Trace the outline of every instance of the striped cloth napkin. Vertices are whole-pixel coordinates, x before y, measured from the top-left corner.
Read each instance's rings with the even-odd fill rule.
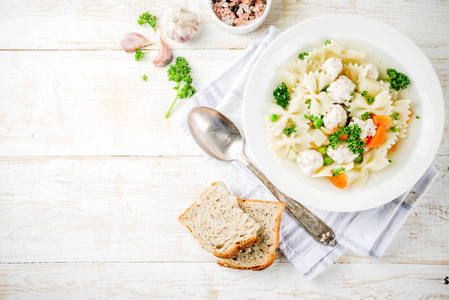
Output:
[[[282,217],[280,233],[280,249],[298,271],[308,279],[312,279],[323,271],[348,250],[360,256],[369,255],[376,258],[381,257],[412,209],[438,175],[437,171],[432,165],[424,175],[409,192],[380,207],[365,211],[344,213],[326,211],[307,207],[335,231],[337,243],[334,247],[323,246],[319,244],[305,232],[295,220],[285,211]],[[243,134],[242,115],[242,105],[244,88],[252,67],[262,52],[280,33],[278,29],[272,26],[265,31],[261,37],[246,49],[241,57],[229,68],[195,95],[177,114],[177,122],[187,135],[190,136],[186,120],[189,112],[194,106],[206,106],[216,109],[232,120]],[[277,201],[263,184],[243,165],[238,162],[222,162],[208,157],[212,165],[222,177],[217,180],[223,180],[233,194],[240,198],[259,199]],[[246,145],[244,151],[248,159],[254,163],[253,156]],[[199,147],[199,153],[204,153]]]

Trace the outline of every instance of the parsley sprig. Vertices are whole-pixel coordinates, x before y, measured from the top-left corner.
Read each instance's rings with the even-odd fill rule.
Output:
[[[344,172],[345,170],[345,168],[343,167],[341,167],[333,171],[333,176],[335,177],[339,175],[341,173],[339,172]]]
[[[178,84],[172,89],[177,90],[177,95],[165,117],[168,118],[171,111],[178,99],[184,99],[193,96],[196,92],[195,88],[191,85],[193,80],[190,74],[191,69],[188,64],[185,58],[178,56],[174,65],[173,63],[167,71],[169,81],[173,81]]]
[[[329,136],[329,146],[334,149],[341,143],[345,143],[352,153],[357,154],[362,154],[366,146],[365,142],[361,140],[360,135],[361,137],[361,129],[358,124],[354,124],[346,127],[341,127],[335,132]],[[342,139],[343,136],[347,136],[347,138],[344,142]]]
[[[140,14],[138,21],[137,19],[138,24],[142,26],[143,25],[147,23],[148,24],[152,27],[155,33],[156,33],[156,16],[149,13],[150,12],[146,12],[141,15]]]
[[[285,83],[283,81],[273,92],[273,96],[275,99],[277,104],[286,109],[291,99],[290,92],[289,94],[288,89]]]
[[[399,120],[399,118],[398,113],[394,113],[390,116],[395,120]]]
[[[299,59],[304,60],[305,56],[308,56],[310,54],[307,52],[302,52],[304,53],[300,53],[298,56]]]
[[[386,72],[387,72],[391,86],[391,87],[397,91],[407,88],[410,84],[410,80],[409,79],[405,74],[401,73],[394,69],[390,68],[388,68]]]
[[[367,111],[361,115],[361,119],[364,121],[369,118],[371,117],[371,112]]]
[[[295,128],[296,126],[294,121],[293,124],[289,127],[284,129],[283,132],[285,135],[289,136],[293,133],[298,131]]]
[[[140,61],[148,51],[144,52],[140,49],[140,48],[136,50],[135,55],[135,59],[136,61]]]

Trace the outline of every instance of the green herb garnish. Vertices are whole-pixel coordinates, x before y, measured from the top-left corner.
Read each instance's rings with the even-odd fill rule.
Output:
[[[313,114],[309,114],[309,115],[304,114],[304,118],[309,120],[313,122],[315,119],[315,118]]]
[[[345,143],[352,153],[357,154],[362,154],[366,145],[364,141],[362,141],[360,137],[361,133],[361,129],[358,124],[354,124],[346,127],[341,127],[335,132],[329,136],[329,146],[334,149],[341,143]],[[344,134],[348,138],[344,141],[341,139]]]
[[[142,77],[143,82],[144,81],[147,81],[147,75],[144,74]]]
[[[343,167],[341,167],[333,171],[333,176],[335,177],[339,175],[341,173],[339,172],[344,172],[345,170],[345,168]]]
[[[367,99],[367,96],[368,92],[367,91],[363,91],[361,94],[362,97],[366,99]]]
[[[156,33],[156,16],[149,13],[150,12],[146,12],[141,15],[140,14],[138,21],[137,19],[138,24],[142,26],[143,25],[147,23],[148,24],[152,27],[155,33]]]
[[[420,118],[417,114],[415,118],[417,119],[421,119]]]
[[[184,99],[193,96],[196,92],[195,88],[191,85],[193,80],[190,74],[191,69],[188,64],[188,63],[184,57],[177,57],[174,65],[173,63],[167,71],[169,81],[173,81],[178,84],[172,89],[177,90],[177,95],[165,117],[168,118],[171,111],[178,99]],[[182,82],[184,84],[181,86]]]
[[[290,136],[292,133],[297,132],[295,128],[296,126],[294,121],[293,124],[289,127],[284,129],[283,132],[285,135]]]
[[[386,71],[392,88],[398,91],[406,88],[410,85],[410,81],[408,77],[404,74],[399,72],[394,69],[388,67],[387,71]]]
[[[273,96],[275,99],[277,104],[285,109],[286,109],[291,99],[290,94],[286,85],[283,81],[273,92]]]
[[[329,86],[329,85],[325,87],[320,91],[322,92],[326,92],[327,94],[327,90]]]
[[[140,61],[148,51],[144,52],[142,52],[142,51],[140,48],[136,50],[135,55],[135,59],[136,61]]]
[[[388,162],[391,163],[392,163],[392,160],[389,159]]]
[[[395,120],[399,120],[399,118],[398,113],[394,113],[390,116]]]
[[[311,100],[310,99],[305,102],[308,106],[308,109],[310,109],[311,104]]]
[[[364,121],[369,118],[371,117],[371,112],[367,112],[369,111],[366,112],[361,115],[361,119]]]
[[[352,97],[354,97],[355,93],[356,92],[351,92],[350,95]]]
[[[396,132],[398,131],[397,125],[396,125],[392,127],[391,126],[391,131]]]
[[[304,53],[300,53],[298,56],[299,59],[304,60],[305,56],[308,56],[310,54],[306,52],[302,52]]]
[[[332,41],[328,40],[326,41],[325,41],[324,45],[328,45],[332,43],[330,42]]]
[[[375,101],[375,97],[371,97],[367,99],[367,103],[370,104],[371,104]]]

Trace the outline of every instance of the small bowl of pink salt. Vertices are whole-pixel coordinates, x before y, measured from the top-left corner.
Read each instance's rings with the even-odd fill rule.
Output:
[[[272,0],[238,0],[240,1],[232,0],[206,0],[208,3],[209,9],[215,22],[221,27],[230,32],[236,34],[246,34],[258,28],[264,21],[267,16],[270,9]]]

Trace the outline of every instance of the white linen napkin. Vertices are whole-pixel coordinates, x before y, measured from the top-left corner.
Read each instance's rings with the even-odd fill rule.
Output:
[[[307,207],[333,229],[337,241],[334,247],[323,246],[314,241],[286,211],[283,213],[280,232],[280,249],[298,271],[308,279],[312,279],[323,271],[344,253],[349,250],[360,256],[369,255],[376,258],[381,257],[396,233],[408,216],[412,208],[426,191],[437,176],[438,171],[431,165],[425,174],[410,191],[382,206],[367,211],[344,213],[326,211]],[[235,63],[195,95],[177,114],[177,122],[186,134],[190,136],[186,120],[189,112],[195,106],[205,106],[213,108],[221,112],[234,122],[243,134],[242,117],[242,105],[244,88],[249,75],[254,64],[263,51],[281,32],[271,25],[259,39],[247,48]],[[206,155],[213,166],[221,175],[224,182],[233,194],[240,198],[257,199],[276,201],[274,197],[262,183],[243,165],[238,162],[222,162],[211,158]],[[248,159],[254,163],[253,156],[246,145],[244,151]],[[411,192],[412,200],[403,202]],[[205,153],[198,147],[200,153]]]

